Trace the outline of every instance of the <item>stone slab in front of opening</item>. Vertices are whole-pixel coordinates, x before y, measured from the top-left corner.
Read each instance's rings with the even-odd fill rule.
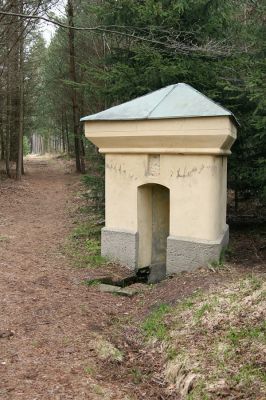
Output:
[[[118,261],[120,264],[125,265],[134,270],[137,264],[138,244],[138,234],[130,231],[114,230],[106,228],[103,228],[101,232],[101,255],[113,261]]]
[[[98,289],[100,290],[98,291],[109,293],[116,293],[122,289],[118,286],[116,286],[108,284],[99,284]]]
[[[127,288],[122,288],[119,286],[112,285],[106,284],[100,284],[99,286],[99,290],[102,292],[110,293],[115,294],[122,296],[128,297],[132,297],[138,293],[139,291],[139,290],[135,288],[125,287]]]
[[[213,261],[219,260],[220,254],[223,248],[226,247],[229,241],[229,226],[218,240],[214,241],[200,240],[195,239],[193,240],[169,236],[167,240],[167,275],[184,271],[193,271],[201,266],[205,266]]]

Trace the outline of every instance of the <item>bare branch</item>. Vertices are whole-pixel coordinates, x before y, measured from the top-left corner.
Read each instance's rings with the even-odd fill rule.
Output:
[[[121,36],[135,40],[161,46],[170,49],[175,52],[184,54],[195,53],[207,54],[217,56],[226,56],[232,52],[232,48],[222,43],[211,41],[200,46],[190,41],[190,43],[186,43],[177,40],[181,32],[177,35],[170,31],[162,30],[163,36],[160,40],[156,39],[152,34],[154,30],[154,27],[148,27],[149,36],[137,34],[135,29],[130,32],[131,27],[113,25],[109,26],[80,27],[74,26],[69,26],[69,25],[54,19],[49,18],[45,16],[40,15],[17,13],[0,10],[0,15],[13,16],[31,20],[41,20],[59,27],[70,30],[112,34],[112,35]],[[183,36],[187,33],[182,32]],[[157,27],[157,33],[160,27]],[[146,30],[145,29],[147,35],[147,28]]]
[[[67,29],[69,29],[81,31],[93,31],[106,32],[118,34],[121,34],[121,32],[113,30],[107,28],[102,26],[88,27],[82,27],[70,26],[59,21],[54,19],[49,18],[44,16],[36,15],[30,15],[18,13],[11,12],[0,10],[0,15],[14,16],[23,18],[28,19],[42,20],[48,23],[50,23],[62,28]],[[132,35],[127,34],[131,37]],[[141,39],[145,39],[143,38],[138,38]]]

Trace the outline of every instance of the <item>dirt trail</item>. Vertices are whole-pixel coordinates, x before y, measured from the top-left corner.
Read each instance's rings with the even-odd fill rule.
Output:
[[[82,277],[104,272],[99,269],[95,271],[78,270],[72,267],[62,248],[73,226],[71,214],[78,202],[77,193],[80,188],[80,177],[71,171],[71,162],[45,157],[29,157],[25,163],[27,174],[21,183],[8,180],[0,183],[0,399],[7,400],[94,400],[179,399],[166,395],[160,373],[161,363],[158,355],[146,349],[145,344],[138,337],[135,321],[143,317],[157,304],[164,302],[173,303],[191,294],[198,288],[207,289],[212,286],[234,280],[236,274],[249,273],[262,266],[252,248],[248,255],[242,252],[247,260],[245,270],[226,270],[218,274],[210,271],[200,271],[193,274],[182,274],[162,282],[132,299],[113,296],[107,293],[101,293],[94,287],[88,288],[80,283]],[[93,343],[96,336],[110,339],[125,355],[122,363],[98,360]],[[10,337],[4,336],[8,329],[12,332]]]
[[[74,174],[66,173],[65,162],[45,157],[31,157],[25,163],[27,174],[21,183],[6,181],[0,185],[0,287],[1,300],[0,307],[0,332],[9,328],[15,335],[9,338],[0,338],[0,399],[89,399],[100,398],[95,391],[95,381],[83,371],[90,362],[90,338],[88,332],[88,324],[92,325],[94,319],[100,318],[103,325],[109,304],[102,303],[101,314],[92,315],[97,309],[94,305],[94,299],[89,300],[91,308],[87,313],[88,292],[85,287],[76,284],[75,271],[68,267],[68,261],[60,250],[71,228],[68,206],[69,202],[73,202],[73,188],[78,187],[80,178]],[[95,305],[98,303],[96,294]]]

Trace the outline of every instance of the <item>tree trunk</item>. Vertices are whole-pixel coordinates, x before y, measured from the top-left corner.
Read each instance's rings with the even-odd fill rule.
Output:
[[[0,156],[0,160],[4,160],[5,152],[4,153],[5,148],[4,135],[4,124],[3,111],[4,103],[3,105],[3,100],[1,97],[0,110],[0,138],[1,140],[0,145],[1,149]]]
[[[9,178],[11,178],[10,165],[10,137],[11,121],[10,123],[11,117],[11,104],[10,83],[10,72],[8,67],[7,70],[7,97],[6,101],[7,107],[6,128],[5,147],[5,163],[6,173]],[[9,67],[9,62],[10,60],[9,59],[7,64]]]
[[[18,142],[18,150],[17,157],[16,174],[16,178],[17,180],[21,180],[22,175],[23,171],[23,137],[24,103],[24,85],[23,62],[23,46],[23,39],[22,34],[20,38],[19,49],[19,119]],[[23,26],[23,25],[20,28],[22,32]]]
[[[67,154],[70,154],[70,143],[69,136],[68,123],[67,116],[66,112],[64,113],[65,117],[65,128],[66,138],[67,150]]]
[[[76,88],[74,85],[72,88],[72,111],[73,119],[74,141],[75,151],[76,165],[76,169],[78,172],[85,173],[85,166],[82,148],[81,141],[82,143],[82,138],[79,129],[78,106],[77,97],[77,93]],[[69,71],[70,79],[74,84],[77,83],[76,69],[75,62],[75,44],[74,42],[75,38],[74,29],[69,29],[68,35],[69,39]],[[67,6],[68,18],[68,22],[69,26],[74,27],[74,21],[73,0],[68,0]]]
[[[62,144],[62,148],[64,154],[66,152],[65,139],[65,134],[64,119],[64,114],[62,110],[61,115],[61,130]]]
[[[234,198],[234,205],[235,211],[237,214],[238,210],[239,202],[239,198],[238,194],[239,194],[237,189],[235,189],[234,194],[235,195]]]

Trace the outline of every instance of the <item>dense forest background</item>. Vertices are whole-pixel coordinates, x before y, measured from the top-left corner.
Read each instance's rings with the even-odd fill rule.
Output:
[[[16,165],[16,178],[20,180],[23,173],[23,155],[32,149],[39,152],[56,151],[75,156],[77,171],[88,174],[85,179],[94,186],[96,194],[103,189],[103,175],[102,160],[96,149],[85,139],[80,117],[96,112],[173,83],[186,82],[232,111],[241,124],[229,163],[229,189],[233,189],[236,210],[241,199],[253,198],[260,206],[266,200],[266,164],[265,159],[266,137],[265,131],[266,119],[265,113],[266,65],[265,61],[266,7],[264,0],[93,0],[66,0],[64,16],[53,15],[54,6],[61,1],[51,0],[0,0],[0,158],[5,166],[5,172],[10,178],[14,175],[12,166]],[[41,32],[40,18],[47,18],[54,21],[57,29],[50,43],[46,43]]]

